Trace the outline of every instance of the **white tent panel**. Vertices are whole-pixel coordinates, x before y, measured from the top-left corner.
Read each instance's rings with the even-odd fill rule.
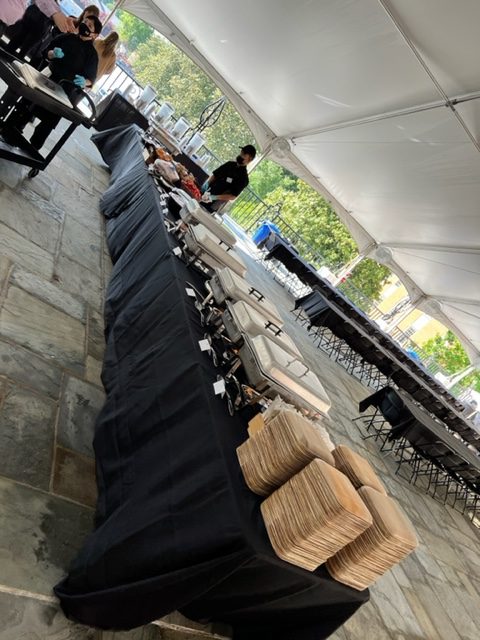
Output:
[[[377,0],[325,0],[313,2],[309,0],[245,0],[239,3],[212,0],[202,3],[192,0],[155,0],[155,4],[170,17],[189,42],[216,70],[267,124],[279,136],[410,105],[437,100],[440,96]],[[149,0],[127,0],[126,8],[139,15],[138,8]],[[360,66],[363,71],[361,76],[351,72]]]
[[[450,110],[443,108],[341,129],[299,139],[293,147],[294,153],[323,184],[334,197],[339,200],[369,234],[379,243],[407,242],[412,239],[416,242],[439,245],[471,246],[476,237],[478,243],[480,228],[480,155]]]
[[[478,305],[459,302],[455,303],[443,303],[444,310],[447,316],[451,313],[455,314],[457,318],[457,325],[464,334],[467,335],[472,331],[474,331],[478,322]],[[478,350],[480,345],[476,344]]]
[[[428,296],[436,298],[441,302],[451,300],[461,300],[471,304],[480,304],[478,300],[479,296],[478,283],[480,279],[480,250],[459,252],[458,251],[431,247],[427,248],[412,243],[408,247],[392,250],[394,260],[421,288]],[[472,274],[477,277],[472,279]]]
[[[234,2],[230,0],[125,0],[124,7],[149,23],[187,53],[214,80],[246,120],[261,147],[327,197],[359,243],[360,251],[374,252],[375,246],[386,249],[391,266],[428,309],[458,333],[471,354],[480,355],[480,281],[479,277],[480,217],[480,99],[480,80],[478,75],[480,6],[479,0],[270,0]],[[286,138],[291,151],[276,142]]]
[[[388,0],[385,4],[404,27],[408,35],[442,88],[449,97],[480,90],[478,68],[474,61],[480,59],[480,40],[478,36],[478,26],[480,22],[480,3],[476,0]]]
[[[480,143],[480,97],[479,99],[478,99],[456,105],[456,110],[463,120],[477,142]]]

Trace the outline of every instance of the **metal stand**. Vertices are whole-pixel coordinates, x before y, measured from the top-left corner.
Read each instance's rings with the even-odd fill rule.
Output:
[[[83,92],[83,96],[89,104],[92,114],[89,119],[73,106],[70,108],[41,91],[28,86],[18,74],[12,63],[17,59],[4,51],[0,50],[0,77],[8,84],[8,89],[0,100],[0,126],[8,136],[8,141],[0,136],[0,157],[5,159],[31,168],[27,177],[32,178],[47,167],[80,123],[89,128],[95,120],[95,107],[89,95]],[[42,108],[70,121],[68,128],[60,137],[46,156],[42,156],[23,135],[20,131],[9,125],[9,118],[22,98]]]

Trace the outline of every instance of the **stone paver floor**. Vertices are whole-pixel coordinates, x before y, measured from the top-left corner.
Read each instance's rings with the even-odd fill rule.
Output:
[[[175,615],[168,617],[162,628],[150,626],[128,633],[102,633],[68,622],[58,609],[50,589],[63,574],[90,527],[95,499],[94,465],[91,445],[94,421],[104,399],[100,376],[103,353],[102,307],[111,265],[105,246],[103,221],[98,211],[98,199],[108,183],[108,174],[86,131],[78,130],[48,169],[33,180],[26,179],[26,169],[0,159],[0,451],[0,640],[31,638],[46,640],[144,640],[210,637],[210,628],[192,624]],[[480,636],[480,561],[477,530],[456,511],[439,503],[395,475],[393,459],[380,454],[376,443],[361,438],[358,427],[350,420],[357,415],[357,402],[371,392],[316,349],[289,311],[293,301],[260,265],[248,257],[249,277],[276,300],[293,337],[327,389],[333,403],[328,426],[334,442],[348,444],[371,460],[392,495],[396,497],[414,522],[421,542],[419,550],[373,586],[371,600],[332,638],[339,640],[403,640],[421,638],[432,640],[477,640]]]

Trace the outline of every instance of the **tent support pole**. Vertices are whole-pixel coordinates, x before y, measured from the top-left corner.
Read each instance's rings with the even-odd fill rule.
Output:
[[[108,15],[103,24],[105,26],[110,20],[113,16],[121,7],[125,2],[125,0],[118,0]]]

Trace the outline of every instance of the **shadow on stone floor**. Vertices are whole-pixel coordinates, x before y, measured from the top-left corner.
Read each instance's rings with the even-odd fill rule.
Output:
[[[6,162],[0,162],[0,441],[3,456],[0,465],[0,640],[36,639],[49,640],[194,640],[211,636],[209,627],[201,628],[179,617],[168,618],[163,627],[150,626],[127,633],[99,632],[68,622],[52,599],[51,587],[62,575],[91,526],[95,492],[93,455],[91,445],[95,417],[104,400],[100,377],[103,348],[102,306],[111,266],[105,244],[103,220],[98,210],[98,200],[108,183],[108,174],[87,132],[78,130],[48,169],[33,180],[25,179],[26,169]],[[327,425],[335,443],[347,443],[371,460],[382,479],[413,520],[421,540],[420,550],[373,586],[371,601],[331,638],[335,640],[401,640],[477,640],[480,623],[480,562],[477,531],[458,513],[438,503],[394,474],[394,460],[380,454],[375,442],[362,440],[358,426],[350,420],[357,415],[358,401],[371,392],[315,347],[291,313],[293,300],[260,264],[247,257],[249,279],[278,304],[288,330],[334,402]]]

